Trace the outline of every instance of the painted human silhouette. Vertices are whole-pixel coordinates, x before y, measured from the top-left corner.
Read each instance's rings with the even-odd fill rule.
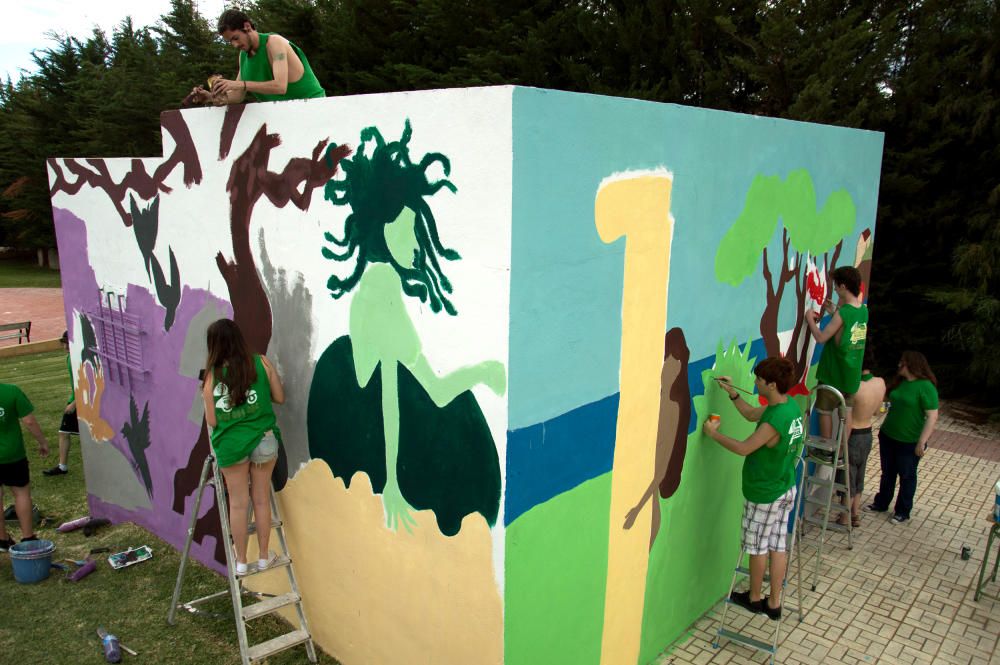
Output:
[[[326,232],[325,257],[336,262],[355,262],[348,277],[330,276],[327,287],[335,300],[353,291],[349,312],[349,334],[334,341],[318,359],[309,398],[308,420],[310,456],[325,459],[335,476],[342,478],[349,487],[356,472],[366,472],[376,493],[381,493],[388,527],[413,529],[412,509],[433,509],[441,532],[451,536],[459,531],[464,515],[480,512],[491,525],[495,523],[500,499],[500,469],[495,443],[471,388],[481,383],[500,395],[506,391],[506,371],[499,361],[486,361],[439,376],[422,351],[421,340],[406,308],[406,296],[428,304],[432,312],[458,315],[449,297],[453,287],[442,270],[442,260],[460,260],[459,253],[442,245],[427,198],[444,188],[456,193],[456,187],[446,179],[430,182],[425,171],[439,163],[447,177],[451,164],[443,154],[427,154],[416,164],[410,160],[408,144],[413,131],[408,120],[400,140],[387,143],[375,127],[364,129],[355,157],[340,162],[345,177],[328,183],[325,196],[335,205],[350,205],[342,239]],[[365,151],[374,142],[371,156]]]

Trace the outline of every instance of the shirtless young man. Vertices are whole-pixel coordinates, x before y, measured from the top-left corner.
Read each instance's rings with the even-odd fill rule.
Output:
[[[219,18],[218,31],[224,40],[239,51],[239,71],[234,81],[217,76],[212,82],[210,92],[199,86],[192,90],[192,97],[195,102],[219,105],[243,103],[248,95],[255,101],[273,101],[325,97],[325,92],[312,70],[307,58],[298,46],[278,34],[258,32],[245,13],[229,8]]]
[[[863,359],[861,381],[854,398],[849,425],[851,429],[848,444],[851,497],[850,501],[852,526],[860,526],[861,520],[860,512],[866,465],[872,448],[872,422],[885,399],[886,385],[883,379],[872,374],[874,362],[870,347],[866,346]]]

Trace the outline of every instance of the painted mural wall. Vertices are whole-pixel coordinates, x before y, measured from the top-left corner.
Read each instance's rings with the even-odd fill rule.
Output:
[[[870,270],[882,146],[881,134],[631,100],[517,88],[514,99],[509,426],[505,502],[506,537],[505,662],[511,665],[570,663],[635,665],[648,663],[726,593],[739,549],[742,460],[699,434],[707,413],[721,413],[726,433],[743,439],[752,431],[709,378],[726,373],[752,391],[754,362],[779,352],[794,359],[803,379],[792,393],[803,394],[813,382],[810,364],[819,355],[804,326],[804,314],[832,295],[825,276],[835,265],[858,264],[867,280]]]
[[[280,369],[289,399],[277,412],[285,443],[278,469],[279,495],[311,625],[319,644],[346,665],[402,663],[646,664],[725,593],[738,549],[741,460],[699,435],[697,425],[710,411],[722,414],[728,435],[747,435],[732,406],[708,378],[727,373],[751,389],[753,362],[779,352],[793,358],[803,374],[795,393],[808,392],[816,350],[803,326],[805,313],[830,294],[825,275],[838,264],[853,263],[869,278],[882,139],[880,134],[612,98],[506,87],[363,96],[164,113],[164,157],[144,160],[52,158],[49,169],[82,426],[81,439],[92,512],[141,524],[179,548],[183,543],[207,441],[197,376],[205,358],[205,328],[218,317],[231,316]],[[206,497],[196,531],[195,556],[218,569],[224,559],[212,497]],[[264,575],[261,590],[281,588]]]
[[[64,293],[83,425],[81,436],[90,505],[95,514],[142,524],[178,548],[182,546],[208,441],[196,378],[205,361],[205,331],[213,319],[232,316],[255,349],[275,361],[287,388],[287,403],[277,409],[284,446],[277,474],[290,544],[316,641],[345,664],[406,662],[502,663],[504,532],[502,497],[506,456],[511,147],[511,88],[359,97],[165,113],[163,159],[51,159],[49,169],[59,247],[64,251]],[[209,491],[197,524],[194,554],[217,569],[224,560],[216,510]],[[262,588],[283,580],[260,576]]]

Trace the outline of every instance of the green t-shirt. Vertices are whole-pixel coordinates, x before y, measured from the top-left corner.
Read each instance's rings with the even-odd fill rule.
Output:
[[[889,393],[890,408],[880,430],[890,437],[904,443],[918,443],[926,418],[925,411],[938,409],[939,403],[937,389],[931,381],[924,379],[918,379],[910,381],[904,381]]]
[[[241,461],[249,455],[259,443],[266,432],[273,429],[278,436],[275,416],[272,405],[270,387],[266,372],[259,355],[255,355],[254,360],[257,377],[248,390],[246,402],[233,409],[229,408],[228,387],[222,382],[216,381],[213,390],[215,405],[216,426],[213,430],[211,440],[220,467],[226,467]]]
[[[66,358],[67,370],[69,375],[70,381],[70,395],[68,400],[67,405],[71,403],[75,400],[74,385],[74,379],[70,355],[67,354]]]
[[[817,382],[836,388],[846,396],[857,392],[859,385],[867,333],[867,325],[869,317],[867,306],[861,305],[857,307],[844,304],[838,310],[842,320],[839,344],[835,336],[824,345],[817,370]]]
[[[302,77],[296,82],[288,82],[285,94],[277,95],[248,93],[259,101],[275,101],[325,97],[325,91],[320,84],[302,50],[289,40],[289,44],[302,63],[304,71]],[[251,58],[245,51],[241,51],[239,56],[240,68],[240,79],[244,81],[265,82],[274,80],[272,68],[266,52],[266,44],[270,33],[259,33],[259,42],[258,49]]]
[[[7,464],[16,462],[26,457],[23,435],[20,423],[20,419],[32,413],[34,409],[32,404],[21,390],[16,385],[0,383],[0,464]]]
[[[758,428],[765,423],[769,424],[778,432],[779,440],[773,447],[762,446],[745,458],[742,473],[743,494],[747,500],[756,503],[771,503],[786,493],[795,482],[795,471],[796,457],[800,452],[799,442],[804,438],[803,418],[801,410],[796,402],[790,398],[784,403],[769,405],[762,414],[758,424]]]

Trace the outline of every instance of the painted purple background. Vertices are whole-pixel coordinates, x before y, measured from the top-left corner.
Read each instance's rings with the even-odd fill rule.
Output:
[[[146,452],[152,483],[152,509],[131,511],[103,501],[91,493],[88,497],[92,515],[118,521],[132,521],[146,528],[179,549],[184,545],[195,495],[186,498],[184,517],[172,511],[174,474],[187,463],[200,431],[200,424],[189,420],[192,404],[199,394],[200,384],[196,376],[181,375],[181,360],[190,323],[209,303],[229,317],[233,313],[230,303],[204,290],[184,287],[174,323],[169,332],[164,330],[165,311],[145,285],[128,284],[126,312],[140,319],[142,330],[143,364],[149,371],[143,374],[134,372],[124,385],[110,379],[105,370],[105,387],[101,404],[101,415],[115,431],[114,439],[97,445],[112,445],[134,464],[128,444],[121,432],[122,425],[129,420],[130,389],[141,415],[144,404],[149,403],[150,445]],[[76,313],[97,310],[99,286],[89,260],[86,223],[67,210],[54,208],[54,219],[58,240],[67,321],[73,321]],[[196,559],[218,571],[224,571],[213,558],[215,543],[207,537],[201,544],[193,543],[192,554]],[[203,516],[214,503],[214,494],[206,489],[200,512]],[[132,230],[122,225],[120,233],[133,237]],[[181,255],[178,261],[182,281],[185,268]],[[135,245],[135,261],[142,262],[140,250]],[[156,252],[166,252],[166,247],[158,248]]]

